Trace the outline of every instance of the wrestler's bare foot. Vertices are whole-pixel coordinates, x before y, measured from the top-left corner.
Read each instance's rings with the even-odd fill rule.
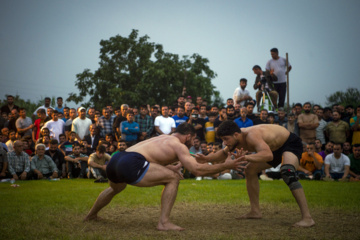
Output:
[[[300,221],[294,224],[293,223],[293,227],[311,227],[315,225],[315,223],[313,219],[311,218],[306,218],[308,219],[303,219]]]
[[[104,219],[96,215],[88,215],[83,219],[84,223],[86,221],[97,221],[102,220]]]
[[[252,212],[252,211],[248,213],[236,218],[237,219],[239,220],[244,219],[260,219],[262,218],[262,214],[257,212]]]
[[[185,230],[185,229],[181,227],[171,223],[172,222],[162,223],[159,222],[157,228],[158,230],[163,231],[173,230],[177,231],[181,231]]]

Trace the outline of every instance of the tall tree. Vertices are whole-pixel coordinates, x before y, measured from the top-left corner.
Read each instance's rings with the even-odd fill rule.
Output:
[[[355,107],[360,104],[360,91],[356,88],[348,88],[345,92],[341,91],[338,91],[332,94],[328,97],[326,97],[328,105],[339,104],[346,106],[347,105],[352,105]]]
[[[208,65],[209,61],[196,53],[190,56],[184,56],[180,60],[178,55],[165,52],[162,45],[149,42],[149,37],[146,35],[138,38],[138,30],[133,30],[127,38],[119,35],[100,42],[101,47],[99,67],[93,74],[88,68],[76,75],[77,79],[75,85],[79,90],[79,94],[70,93],[66,101],[82,102],[86,96],[90,96],[89,101],[82,103],[86,106],[93,105],[98,109],[110,103],[116,106],[125,103],[135,106],[143,104],[172,104],[182,92],[183,87],[186,86],[188,95],[197,96],[201,96],[209,101],[213,99],[218,102],[222,100],[210,81],[217,76]]]

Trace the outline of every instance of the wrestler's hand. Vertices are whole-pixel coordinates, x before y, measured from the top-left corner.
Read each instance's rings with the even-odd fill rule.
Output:
[[[175,164],[177,165],[168,165],[167,168],[171,170],[177,174],[179,175],[180,179],[184,179],[183,175],[181,169],[182,171],[182,164],[180,163]]]
[[[245,152],[242,147],[240,150],[238,148],[234,149],[236,150],[236,154],[235,152],[230,154],[232,155],[234,159],[240,158],[242,156],[247,155],[248,151],[246,150]]]
[[[207,163],[208,161],[205,155],[201,154],[197,153],[199,154],[191,154],[191,156],[195,157],[196,161],[199,163]]]
[[[233,155],[230,153],[228,153],[228,156],[225,162],[225,163],[228,167],[226,168],[231,169],[232,169],[240,171],[243,169],[247,169],[246,168],[248,164],[248,163],[245,158],[245,155],[243,155],[237,158],[233,159]]]

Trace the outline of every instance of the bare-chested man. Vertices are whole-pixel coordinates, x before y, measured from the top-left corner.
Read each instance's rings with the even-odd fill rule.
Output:
[[[258,173],[267,168],[275,167],[281,163],[283,156],[283,162],[281,168],[281,175],[285,182],[289,187],[301,210],[302,218],[299,222],[295,223],[294,226],[307,227],[312,227],[315,223],[310,214],[304,192],[301,185],[297,180],[296,173],[302,153],[302,144],[301,139],[294,134],[289,132],[283,127],[276,125],[259,125],[240,129],[234,121],[224,121],[219,127],[216,134],[221,138],[226,146],[225,149],[214,154],[210,154],[206,156],[199,154],[196,157],[198,162],[216,161],[223,161],[228,154],[236,149],[242,149],[249,152],[255,152],[255,154],[245,155],[239,158],[249,163],[245,171],[247,180],[246,182],[251,208],[250,212],[240,217],[240,219],[246,218],[249,219],[257,219],[262,218],[259,205],[259,190]]]
[[[214,165],[204,164],[199,164],[190,154],[188,148],[192,146],[195,135],[195,130],[193,126],[187,123],[182,123],[177,128],[175,132],[171,135],[162,135],[139,143],[127,149],[123,152],[118,153],[113,156],[107,166],[106,171],[108,177],[110,181],[110,187],[106,189],[100,194],[89,213],[84,220],[89,220],[98,219],[97,213],[110,202],[114,196],[124,190],[127,184],[129,184],[140,187],[148,187],[160,185],[165,185],[161,199],[161,215],[157,227],[160,230],[185,230],[169,221],[170,213],[176,198],[179,182],[182,177],[180,169],[183,166],[196,176],[206,176],[221,172],[227,169],[235,169],[244,168],[240,159],[232,160],[230,154],[223,163]],[[176,165],[171,165],[179,161],[181,162]]]
[[[298,117],[298,124],[299,128],[300,136],[303,142],[310,143],[311,143],[315,142],[316,136],[316,129],[319,125],[319,123],[317,115],[311,113],[311,103],[307,102],[303,104],[304,113],[301,113]]]

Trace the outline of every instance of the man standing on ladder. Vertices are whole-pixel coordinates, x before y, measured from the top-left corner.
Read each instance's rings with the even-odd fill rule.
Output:
[[[278,50],[277,48],[273,48],[270,50],[272,59],[269,60],[266,65],[266,70],[271,71],[277,76],[278,80],[277,82],[274,82],[274,86],[279,95],[279,98],[278,107],[284,107],[286,92],[286,81],[287,83],[286,75],[291,71],[292,67],[290,63],[288,63],[288,69],[286,66],[286,59],[282,57],[279,57]]]
[[[255,90],[258,89],[257,94],[256,92],[256,97],[258,112],[260,112],[261,102],[260,98],[263,98],[263,103],[261,104],[265,104],[264,98],[269,98],[271,108],[266,110],[268,110],[273,111],[277,109],[277,102],[278,94],[275,90],[273,82],[277,82],[277,77],[272,72],[268,70],[264,72],[259,65],[255,65],[252,70],[256,76],[257,74],[256,78],[254,86],[253,86]]]

